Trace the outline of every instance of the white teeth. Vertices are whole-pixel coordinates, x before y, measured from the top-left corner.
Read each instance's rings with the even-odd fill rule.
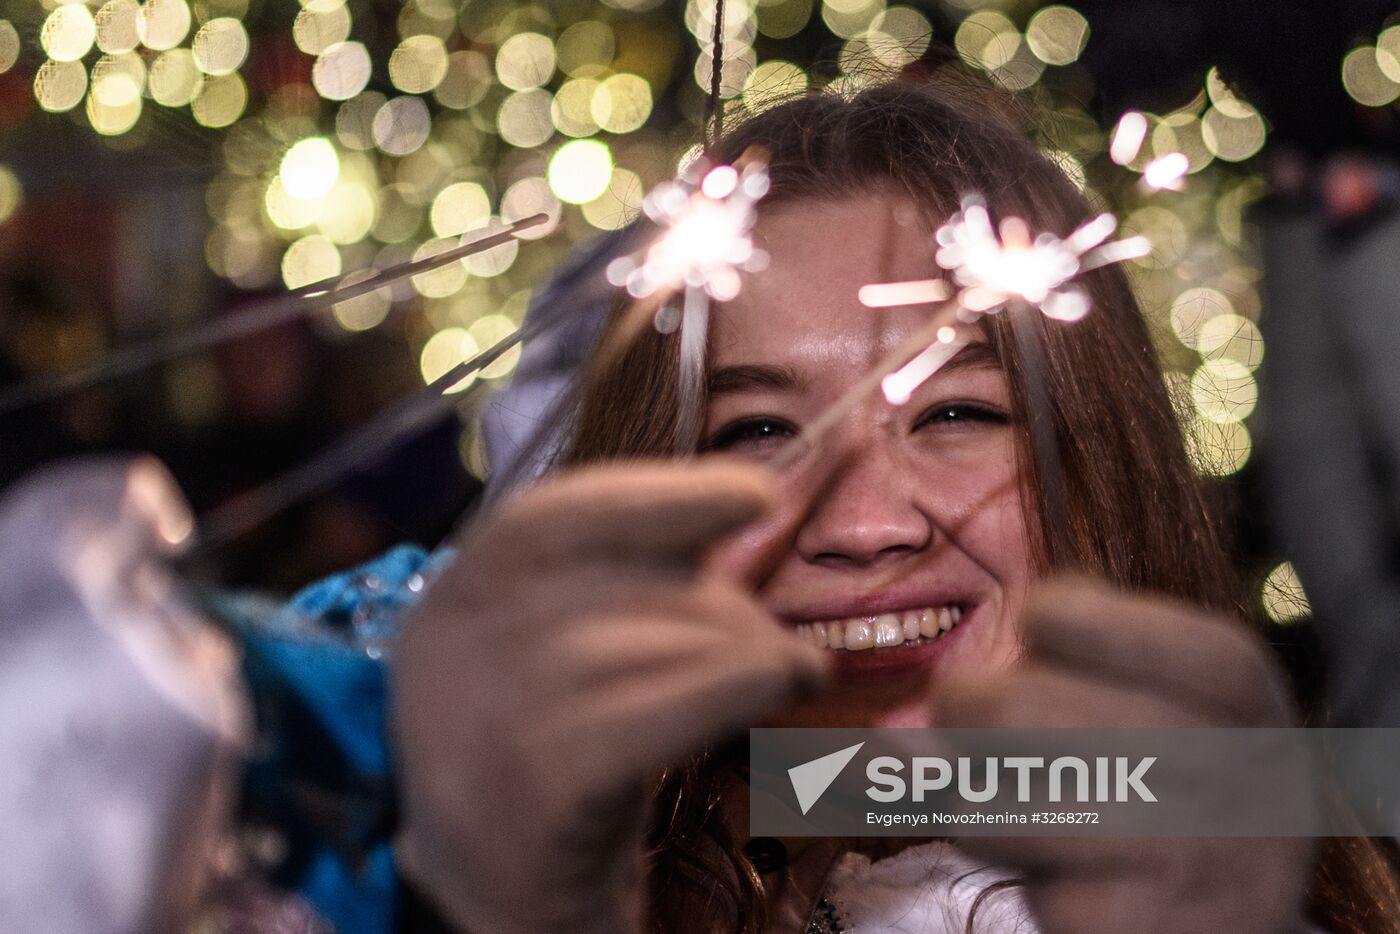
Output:
[[[918,611],[907,611],[902,614],[902,630],[904,641],[912,641],[917,639],[920,635],[919,624],[919,615]]]
[[[892,646],[901,644],[904,640],[903,629],[898,617],[888,613],[880,616],[874,621],[874,640],[876,646]]]
[[[936,640],[959,623],[963,615],[961,607],[945,605],[866,617],[803,624],[796,627],[796,635],[804,641],[817,647],[837,650],[858,651],[867,649],[896,647],[908,643]]]
[[[868,619],[853,619],[846,623],[844,643],[847,650],[856,650],[874,647],[874,633],[872,621]]]

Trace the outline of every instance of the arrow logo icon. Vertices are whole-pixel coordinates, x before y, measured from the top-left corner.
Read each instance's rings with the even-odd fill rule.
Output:
[[[862,742],[788,769],[788,773],[802,814],[805,816],[863,746]]]

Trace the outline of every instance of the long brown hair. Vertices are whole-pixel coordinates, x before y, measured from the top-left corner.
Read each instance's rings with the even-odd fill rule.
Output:
[[[1049,419],[1058,442],[1066,524],[1060,529],[1038,522],[1029,545],[1039,571],[1074,565],[1124,587],[1173,594],[1247,619],[1242,583],[1230,559],[1220,522],[1188,460],[1180,426],[1157,360],[1150,330],[1121,267],[1109,266],[1081,276],[1094,311],[1070,326],[1034,319],[1043,350],[1046,405],[1035,416]],[[878,83],[848,97],[819,93],[788,101],[743,121],[720,138],[711,155],[730,163],[755,146],[766,151],[773,186],[764,204],[801,199],[836,199],[889,188],[906,194],[932,218],[948,217],[965,194],[981,194],[994,216],[1015,214],[1040,229],[1064,236],[1093,215],[1083,196],[1060,168],[1043,157],[1020,124],[1020,112],[970,77],[944,71],[940,80]],[[573,442],[564,459],[572,463],[669,455],[678,413],[676,339],[649,331],[612,359],[599,359],[585,377]],[[717,795],[702,762],[674,771],[662,786],[655,838],[654,897],[665,901],[674,886],[709,886],[704,898],[727,901],[734,929],[759,931],[764,921],[761,884],[753,868],[713,816]],[[1400,900],[1390,867],[1368,839],[1325,840],[1309,899],[1316,919],[1335,932],[1400,931]],[[1025,515],[1047,516],[1046,489],[1029,440],[1028,380],[1007,316],[985,318],[987,334],[1007,375],[1018,433]]]

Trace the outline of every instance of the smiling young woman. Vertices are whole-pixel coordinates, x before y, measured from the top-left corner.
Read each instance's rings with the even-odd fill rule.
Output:
[[[966,349],[898,408],[874,393],[845,414],[821,445],[771,478],[763,464],[926,320],[926,308],[864,309],[855,298],[862,284],[932,277],[931,233],[969,192],[984,195],[990,210],[1064,237],[1091,215],[1078,190],[976,89],[900,83],[871,86],[853,97],[807,96],[758,114],[728,133],[712,156],[731,162],[753,147],[765,150],[773,183],[754,234],[771,265],[712,315],[700,457],[669,467],[679,420],[677,338],[650,332],[586,373],[573,439],[559,477],[517,497],[463,544],[460,568],[433,585],[404,637],[397,727],[406,765],[405,863],[422,888],[467,929],[733,931],[825,929],[835,869],[856,840],[791,847],[785,862],[746,850],[742,770],[718,743],[757,723],[788,725],[1260,725],[1290,718],[1265,650],[1243,634],[1240,586],[1189,461],[1145,322],[1122,271],[1109,266],[1082,276],[1094,310],[1074,325],[1028,319],[1043,347],[1048,408],[1031,412],[1026,373],[1006,314],[985,317]],[[1213,841],[1116,851],[1088,877],[1072,844],[1024,845],[1007,861],[1037,872],[1024,882],[1025,929],[1296,931],[1304,917],[1331,932],[1400,930],[1395,881],[1375,847],[1362,840],[1328,842],[1317,855],[1295,841]],[[1059,617],[1105,648],[1067,666],[1037,657],[1027,633]],[[1049,491],[1031,444],[1030,418],[1044,418],[1059,442],[1058,480]],[[1041,592],[1037,582],[1063,568],[1102,580]],[[1051,527],[1048,497],[1063,497],[1064,526]],[[973,927],[964,904],[937,915]],[[651,804],[641,783],[665,770]],[[445,733],[438,712],[463,711]],[[976,690],[943,690],[974,678]]]

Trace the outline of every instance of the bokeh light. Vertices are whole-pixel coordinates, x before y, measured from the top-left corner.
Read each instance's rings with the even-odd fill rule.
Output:
[[[552,98],[549,92],[536,88],[513,92],[502,102],[497,115],[498,132],[503,140],[518,148],[530,148],[541,145],[553,135],[555,129],[552,112]]]
[[[1239,162],[1254,156],[1264,145],[1266,138],[1266,129],[1262,116],[1251,106],[1237,100],[1223,109],[1218,104],[1208,109],[1201,119],[1201,133],[1205,144],[1212,154],[1225,161]]]
[[[1311,606],[1295,567],[1289,562],[1282,562],[1269,572],[1262,583],[1260,595],[1262,605],[1268,618],[1277,624],[1288,625],[1312,616]]]
[[[1235,314],[1221,314],[1210,318],[1203,323],[1195,334],[1195,348],[1207,359],[1233,361],[1252,371],[1257,369],[1263,360],[1264,342],[1258,326],[1248,318]]]
[[[310,55],[320,55],[332,46],[348,39],[352,28],[352,19],[347,7],[340,5],[321,11],[310,9],[302,9],[295,18],[292,33],[294,42],[301,51]]]
[[[1383,107],[1395,101],[1400,95],[1400,84],[1383,70],[1378,60],[1377,49],[1373,46],[1364,46],[1349,52],[1342,62],[1342,79],[1345,90],[1356,102],[1369,107]]]
[[[372,66],[368,51],[364,45],[358,42],[341,42],[330,46],[319,55],[313,65],[312,82],[317,93],[330,100],[347,100],[354,97],[364,90],[371,76]]]
[[[472,323],[467,330],[475,345],[482,349],[490,348],[513,334],[517,328],[517,324],[504,314],[490,314],[481,317]],[[496,379],[510,374],[517,364],[521,354],[521,346],[517,343],[480,372],[482,379]]]
[[[1253,375],[1248,367],[1232,359],[1205,359],[1191,376],[1190,388],[1192,401],[1198,411],[1207,419],[1221,423],[1242,421],[1252,413],[1258,398],[1258,387]]]
[[[169,107],[181,107],[189,104],[200,81],[200,73],[191,51],[181,48],[160,53],[151,64],[148,75],[148,89],[153,99],[159,104]]]
[[[248,101],[247,87],[242,78],[236,74],[205,77],[199,81],[194,91],[190,106],[195,120],[206,127],[217,128],[228,126],[235,122],[243,113]]]
[[[427,35],[416,35],[405,39],[391,54],[388,67],[391,81],[396,88],[407,93],[419,94],[429,92],[438,86],[447,75],[449,62],[447,49],[441,39]]]
[[[541,213],[548,215],[549,220],[536,226],[520,232],[517,236],[525,240],[540,239],[554,232],[558,227],[562,213],[562,204],[550,189],[547,179],[536,176],[518,180],[501,196],[500,217],[504,223],[513,223],[521,219]]]
[[[13,24],[7,20],[0,19],[0,74],[5,73],[13,67],[18,59],[21,49],[21,45],[18,33]]]
[[[560,147],[549,161],[547,177],[551,191],[559,200],[573,204],[583,204],[601,196],[607,189],[613,170],[612,154],[606,144],[594,139],[572,140]]]
[[[23,190],[20,181],[13,171],[6,166],[0,165],[0,224],[4,224],[15,215],[23,200]]]
[[[1247,427],[1241,422],[1235,421],[1222,423],[1196,414],[1186,422],[1186,444],[1188,455],[1193,467],[1200,475],[1208,477],[1227,477],[1237,473],[1247,464],[1252,453],[1253,443]]]
[[[356,297],[335,303],[332,307],[332,316],[338,325],[347,331],[356,332],[372,329],[384,321],[391,309],[391,297],[388,288],[380,288]],[[378,271],[371,269],[352,273],[341,280],[340,286],[349,286],[372,278]]]
[[[284,253],[281,263],[282,279],[288,288],[293,289],[323,281],[340,275],[342,261],[338,248],[328,239],[318,234],[303,237],[292,243]]]
[[[431,118],[426,105],[420,97],[404,96],[389,100],[380,107],[372,122],[372,132],[376,146],[385,154],[402,156],[414,152],[426,142],[431,129]]]
[[[332,144],[325,137],[313,137],[298,141],[284,155],[279,167],[278,177],[283,187],[291,197],[301,200],[316,199],[327,193],[334,186],[339,174],[339,158]]]
[[[191,12],[184,0],[145,0],[137,14],[136,27],[138,37],[147,48],[157,51],[172,49],[184,41],[192,24]]]
[[[1197,348],[1200,332],[1207,322],[1219,316],[1234,316],[1235,309],[1230,299],[1217,289],[1206,287],[1192,287],[1181,292],[1173,301],[1170,308],[1169,319],[1173,331],[1182,344],[1193,350]]]
[[[212,75],[227,75],[241,67],[249,54],[249,39],[242,23],[235,19],[225,17],[213,19],[201,26],[194,38],[191,49],[196,64],[202,72]]]
[[[601,82],[592,98],[591,113],[594,120],[602,130],[617,134],[626,134],[641,128],[651,114],[652,98],[650,86],[644,79],[632,74],[618,74],[610,77]]]
[[[506,242],[481,252],[475,253],[463,259],[462,264],[471,275],[483,278],[490,278],[498,276],[509,270],[519,255],[520,243],[513,238]],[[462,243],[499,230],[504,226],[498,219],[492,219],[481,229],[463,237]]]
[[[585,219],[594,227],[604,230],[619,229],[634,220],[640,211],[645,189],[641,179],[636,173],[624,168],[616,168],[606,189],[598,198],[584,204],[582,208]]]
[[[1062,66],[1075,62],[1086,47],[1089,36],[1089,24],[1082,14],[1067,6],[1052,5],[1039,10],[1028,23],[1025,39],[1031,51],[1042,61],[1049,65]]]
[[[591,78],[576,78],[565,82],[554,96],[551,105],[551,116],[555,127],[563,134],[578,138],[590,136],[598,132],[599,126],[593,117],[592,109],[593,99],[601,83]]]
[[[758,65],[745,81],[741,93],[741,99],[747,109],[758,112],[783,101],[802,94],[808,89],[809,81],[807,74],[798,66],[790,62],[775,59]]]
[[[591,77],[599,74],[612,63],[615,53],[615,39],[612,28],[604,22],[586,20],[571,25],[560,34],[555,49],[557,67],[566,74],[575,77]]]
[[[140,45],[137,23],[140,8],[136,0],[109,0],[100,7],[95,15],[96,44],[104,53],[119,54],[132,51]]]
[[[55,61],[72,62],[82,59],[94,45],[96,38],[96,25],[90,10],[83,3],[66,3],[53,10],[45,20],[40,30],[40,44],[47,55]]]
[[[87,89],[88,79],[87,72],[82,63],[76,61],[62,62],[51,60],[44,62],[35,74],[34,91],[36,100],[44,110],[52,112],[64,112],[70,110],[83,100],[83,96]]]
[[[429,214],[430,225],[437,237],[457,236],[483,225],[489,220],[491,213],[490,199],[481,185],[473,182],[459,182],[444,188],[433,201]]]
[[[556,62],[554,44],[548,37],[538,33],[524,32],[511,36],[502,43],[497,53],[495,65],[500,82],[506,87],[518,91],[539,87],[548,82],[554,73]]]
[[[433,334],[424,345],[420,355],[420,371],[425,384],[430,384],[445,375],[454,367],[479,353],[480,349],[476,341],[464,327],[450,327]],[[478,374],[472,373],[443,391],[448,394],[462,392],[474,382]]]
[[[467,270],[462,262],[453,262],[415,275],[412,279],[413,288],[421,295],[431,298],[443,298],[454,294],[465,285],[468,275]],[[412,257],[415,261],[434,257],[454,249],[459,245],[454,238],[445,237],[429,240],[418,247]]]

